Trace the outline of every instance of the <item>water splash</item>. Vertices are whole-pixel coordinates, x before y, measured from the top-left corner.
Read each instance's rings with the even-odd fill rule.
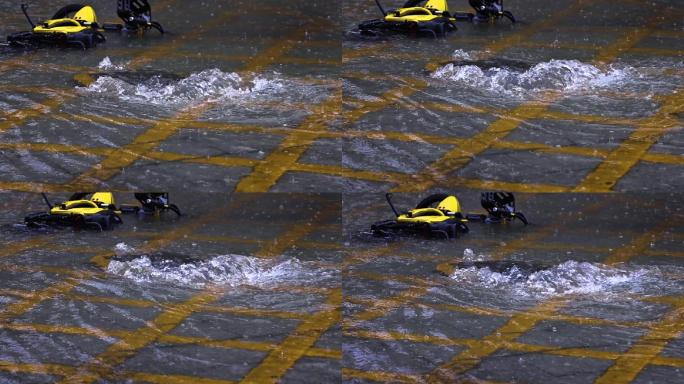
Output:
[[[315,267],[310,263],[300,261],[294,257],[282,260],[267,260],[247,256],[231,254],[217,256],[204,260],[194,259],[189,256],[152,254],[129,257],[116,258],[110,261],[107,272],[134,280],[139,283],[157,283],[162,282],[185,286],[200,288],[210,285],[240,286],[245,285],[263,287],[275,286],[283,284],[295,284],[306,285],[314,283],[319,284],[325,281],[335,278],[337,271]]]
[[[519,266],[514,263],[508,263],[506,267],[502,267],[495,262],[491,262],[491,266],[479,262],[467,267],[457,268],[450,277],[458,282],[489,289],[493,288],[509,291],[521,296],[539,296],[581,294],[612,294],[641,292],[654,283],[663,282],[664,278],[658,269],[654,267],[636,267],[632,266],[614,267],[596,263],[580,262],[571,260],[554,266],[545,267],[535,266],[531,269],[530,264],[523,263]]]
[[[232,100],[267,93],[276,93],[284,88],[285,81],[276,74],[269,76],[255,76],[248,79],[235,72],[226,73],[218,69],[208,69],[180,79],[170,79],[160,75],[154,75],[142,81],[129,81],[123,76],[112,76],[106,75],[100,76],[89,86],[76,88],[82,92],[116,98],[123,101],[146,104],[180,106],[203,102]]]
[[[102,70],[119,70],[117,71],[125,70],[127,66],[127,64],[113,64],[110,58],[108,56],[103,59],[100,62],[97,67]]]
[[[461,65],[457,63],[450,63],[432,73],[431,77],[438,79],[446,79],[465,87],[476,88],[505,95],[521,97],[547,91],[578,92],[611,87],[618,85],[631,77],[636,77],[636,70],[631,67],[618,68],[612,67],[606,70],[575,60],[552,60],[545,62],[539,63],[527,69],[513,68],[506,66],[480,66],[466,62]],[[464,54],[471,55],[466,52],[458,52],[458,58]]]

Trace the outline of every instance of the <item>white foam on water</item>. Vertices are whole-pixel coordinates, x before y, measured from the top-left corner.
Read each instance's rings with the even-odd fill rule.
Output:
[[[452,59],[455,60],[472,60],[476,58],[478,53],[477,51],[466,51],[462,49],[456,49],[452,54]]]
[[[294,257],[283,260],[267,260],[243,255],[227,254],[196,262],[180,263],[170,260],[153,261],[147,256],[143,255],[127,261],[111,260],[107,269],[109,273],[122,276],[141,283],[167,282],[172,284],[199,288],[209,285],[241,286],[245,285],[262,287],[275,286],[282,284],[310,284],[324,281],[336,277],[336,271],[314,267],[309,263],[300,261]]]
[[[651,284],[654,280],[660,278],[660,273],[656,268],[644,267],[614,267],[596,263],[580,262],[571,260],[552,267],[531,273],[526,273],[514,266],[504,273],[493,271],[488,267],[477,267],[459,268],[454,271],[450,277],[458,282],[488,289],[495,288],[510,291],[516,295],[533,296],[565,295],[576,294],[615,294],[641,291],[646,284]]]
[[[114,250],[116,255],[120,256],[123,255],[133,254],[135,252],[135,248],[123,242],[116,244]]]
[[[146,80],[136,83],[130,83],[121,78],[109,76],[101,76],[87,87],[79,87],[78,89],[83,92],[117,98],[123,101],[157,105],[169,105],[173,106],[186,105],[200,102],[233,100],[265,93],[276,93],[284,88],[286,82],[276,74],[267,77],[259,75],[246,79],[236,72],[224,72],[218,69],[208,69],[179,80],[170,80],[164,79],[160,76],[153,76]]]
[[[110,58],[108,56],[103,59],[100,62],[97,67],[102,70],[125,70],[127,66],[127,64],[113,64]]]
[[[605,70],[590,64],[583,63],[577,60],[552,60],[539,63],[526,70],[522,70],[504,67],[481,68],[474,64],[458,65],[451,63],[444,66],[431,74],[432,78],[449,80],[461,86],[481,89],[496,93],[520,97],[547,91],[577,92],[588,91],[599,88],[607,88],[616,86],[631,78],[638,77],[635,68],[626,66],[622,68],[612,67]],[[466,55],[457,59],[467,59],[471,55]]]

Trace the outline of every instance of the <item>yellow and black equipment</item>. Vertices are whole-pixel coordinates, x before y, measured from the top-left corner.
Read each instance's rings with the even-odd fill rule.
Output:
[[[85,229],[108,230],[123,222],[120,216],[123,213],[156,214],[169,210],[180,216],[181,212],[177,206],[169,203],[168,193],[163,192],[141,193],[135,193],[135,198],[140,202],[141,206],[125,205],[117,207],[113,192],[79,192],[74,194],[67,200],[59,204],[52,204],[43,192],[42,196],[49,208],[48,212],[39,212],[30,214],[23,219],[27,227],[34,228],[57,227],[72,227]]]
[[[512,193],[506,192],[483,192],[481,196],[481,203],[487,214],[471,214],[463,215],[460,203],[456,196],[442,193],[430,195],[417,204],[415,208],[403,213],[398,213],[391,200],[391,194],[386,194],[387,201],[395,215],[394,219],[380,221],[375,223],[371,227],[371,232],[376,235],[387,236],[398,234],[418,234],[441,237],[448,239],[457,237],[459,233],[465,233],[469,232],[468,222],[475,221],[490,223],[508,222],[517,219],[527,226],[528,222],[522,213],[515,210],[515,199]]]
[[[90,5],[73,4],[62,7],[49,20],[35,24],[27,13],[27,5],[22,3],[21,8],[33,30],[11,34],[7,38],[9,45],[17,47],[25,47],[47,45],[69,47],[76,47],[84,49],[93,47],[106,40],[104,36],[99,30],[98,20],[94,10]]]
[[[455,24],[456,18],[449,13],[448,5],[446,0],[408,0],[402,8],[386,11],[380,3],[379,0],[375,0],[378,7],[383,15],[383,18],[365,21],[358,25],[359,30],[362,35],[369,35],[373,36],[383,33],[401,33],[418,36],[443,37],[449,32],[457,29]],[[421,7],[418,5],[424,3]]]
[[[123,20],[124,24],[106,23],[100,25],[94,8],[90,5],[72,4],[62,7],[51,19],[35,24],[27,13],[28,5],[22,3],[21,8],[32,29],[12,34],[7,37],[7,43],[12,47],[30,48],[43,46],[74,47],[84,49],[94,47],[98,44],[107,41],[102,31],[144,32],[153,28],[163,34],[164,30],[158,22],[152,20],[151,7],[147,0],[117,0],[117,14]]]

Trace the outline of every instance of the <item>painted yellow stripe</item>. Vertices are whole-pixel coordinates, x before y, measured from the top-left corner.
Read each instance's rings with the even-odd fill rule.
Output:
[[[277,383],[282,377],[313,345],[320,336],[332,326],[341,320],[342,289],[336,289],[331,292],[326,303],[332,307],[316,313],[304,321],[279,345],[256,367],[249,372],[240,383]]]
[[[444,186],[454,188],[466,188],[484,190],[503,190],[513,192],[546,193],[561,193],[570,191],[570,187],[550,184],[530,183],[521,183],[492,180],[485,180],[457,177],[451,177],[442,183]]]
[[[478,343],[463,351],[446,363],[441,365],[425,377],[429,383],[445,382],[451,382],[458,379],[458,376],[475,367],[479,364],[482,359],[502,348],[502,343],[511,342],[534,327],[539,322],[539,314],[551,314],[561,307],[563,303],[560,299],[552,299],[531,309],[529,313],[535,313],[535,316],[531,316],[526,313],[522,313],[512,316],[506,324],[498,329],[493,333],[481,339]]]
[[[196,376],[174,375],[166,375],[138,372],[125,372],[121,375],[133,380],[157,384],[233,384],[235,381],[204,378]]]
[[[364,311],[353,314],[344,320],[345,327],[353,327],[359,323],[376,319],[383,316],[409,302],[426,294],[430,287],[428,286],[409,287],[398,294],[388,298],[381,299],[377,299],[374,301],[372,306]]]
[[[280,178],[301,156],[318,136],[316,132],[325,130],[327,122],[334,116],[338,114],[342,99],[341,90],[338,90],[335,95],[317,106],[315,111],[302,122],[298,130],[293,132],[283,140],[279,147],[274,150],[259,164],[254,167],[252,173],[241,180],[236,188],[236,192],[267,192]]]
[[[288,228],[286,232],[279,236],[256,252],[254,256],[271,258],[281,255],[282,253],[296,245],[301,239],[319,229],[319,223],[324,223],[340,214],[339,208],[326,205],[315,211],[311,217],[307,221],[300,223],[295,223]]]
[[[389,372],[369,371],[365,371],[344,367],[341,371],[342,377],[347,379],[352,378],[370,380],[378,382],[405,383],[410,383],[410,384],[423,382],[418,375],[413,375]]]
[[[107,350],[95,357],[89,362],[78,368],[75,373],[64,378],[60,383],[91,383],[101,378],[108,378],[114,368],[135,354],[142,348],[156,341],[163,335],[176,327],[201,306],[209,304],[220,297],[219,292],[208,290],[192,297],[184,302],[171,305],[154,319],[147,326],[129,334],[110,346]]]
[[[48,237],[40,237],[30,238],[27,240],[20,241],[7,244],[0,250],[0,258],[12,256],[17,254],[31,249],[43,247],[50,243],[51,240]]]
[[[471,162],[474,157],[488,149],[496,142],[501,140],[518,127],[522,121],[539,117],[539,112],[545,108],[544,104],[529,103],[520,106],[511,111],[510,115],[504,116],[490,124],[486,129],[467,139],[459,146],[446,153],[442,157],[419,173],[419,179],[409,184],[393,188],[397,192],[418,192],[429,188],[437,182],[444,182],[448,180],[449,174]]]
[[[641,159],[658,139],[669,130],[680,125],[679,120],[672,115],[680,111],[684,106],[684,88],[680,88],[674,93],[664,98],[661,102],[661,107],[656,114],[639,125],[621,145],[610,153],[607,158],[576,187],[576,191],[602,192],[611,190],[619,180],[631,170]]]
[[[227,156],[212,156],[190,155],[166,152],[151,151],[146,153],[145,158],[159,161],[192,163],[225,167],[251,167],[258,163],[258,160],[247,158],[243,158]]]
[[[684,165],[684,156],[680,155],[673,154],[659,153],[645,153],[640,160],[648,162],[665,164],[680,165]]]
[[[611,253],[603,262],[606,264],[613,264],[622,263],[630,261],[633,257],[641,255],[646,250],[650,247],[652,243],[656,241],[667,231],[675,228],[678,222],[681,222],[681,217],[678,221],[675,216],[667,216],[653,228],[647,231],[635,238],[628,244]]]
[[[64,91],[49,97],[30,107],[18,110],[13,112],[0,121],[0,133],[9,129],[19,126],[29,120],[49,113],[58,109],[63,103],[76,96],[74,93],[68,93]]]
[[[79,335],[95,337],[104,340],[111,340],[115,338],[123,338],[131,332],[116,330],[106,330],[95,328],[90,328],[70,326],[44,324],[24,323],[0,323],[0,329],[7,329],[16,331],[33,332],[38,332],[48,334],[60,334]]]
[[[297,163],[291,165],[290,170],[304,172],[319,174],[324,174],[371,181],[398,183],[409,183],[412,179],[411,175],[396,172],[384,171],[385,172],[375,171],[355,170],[339,166],[331,165],[305,164]]]
[[[202,338],[171,335],[166,334],[161,336],[158,341],[163,343],[176,344],[186,344],[199,345],[211,348],[217,348],[234,349],[249,350],[265,352],[269,352],[275,349],[277,345],[270,343],[258,342],[239,340],[217,340]],[[320,348],[311,348],[304,353],[305,356],[310,357],[324,358],[337,360],[341,359],[341,352],[337,350],[333,350]]]
[[[494,347],[492,340],[487,340],[450,338],[439,336],[416,334],[394,331],[367,331],[360,330],[356,331],[345,331],[345,336],[363,339],[375,339],[387,341],[408,341],[420,343],[426,343],[441,346],[450,346],[454,345],[463,346],[473,349],[483,348],[485,349]],[[560,348],[556,346],[529,344],[505,340],[497,340],[496,342],[499,349],[507,349],[515,351],[531,353],[541,353],[564,356],[610,360],[614,360],[621,356],[619,352],[596,350],[588,348]],[[530,325],[523,325],[526,327]]]
[[[66,376],[74,371],[74,368],[69,366],[56,364],[41,364],[19,363],[4,361],[0,361],[0,370],[15,373],[27,373],[36,374],[55,375]]]
[[[670,357],[658,356],[652,359],[651,364],[654,365],[658,365],[674,367],[680,368],[684,368],[684,358],[676,358]]]
[[[290,319],[303,320],[309,317],[311,314],[305,313],[293,312],[250,308],[232,307],[212,306],[203,306],[200,310],[204,312],[225,313],[258,317],[269,317],[285,319]]]
[[[640,338],[626,353],[622,354],[608,370],[594,382],[597,384],[626,384],[632,382],[642,370],[652,362],[660,354],[663,349],[670,341],[679,336],[684,328],[684,307],[676,307],[654,326],[650,329],[648,333]]]
[[[38,291],[30,297],[23,300],[6,305],[4,308],[0,309],[0,323],[6,322],[15,317],[20,316],[25,313],[44,300],[55,297],[72,289],[81,281],[79,278],[69,277],[63,281],[59,282],[40,291]]]

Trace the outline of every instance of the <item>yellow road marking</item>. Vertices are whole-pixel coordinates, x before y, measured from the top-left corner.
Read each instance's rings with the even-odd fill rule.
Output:
[[[631,240],[630,243],[612,252],[603,262],[606,264],[614,264],[628,262],[634,257],[642,254],[656,241],[663,235],[665,231],[669,230],[676,226],[676,223],[682,222],[675,217],[669,216],[658,223],[656,227],[647,231]]]
[[[294,365],[325,331],[341,320],[342,288],[332,291],[326,303],[331,307],[320,311],[312,315],[301,323],[284,341],[273,350],[269,354],[260,364],[249,372],[240,383],[277,383],[285,373]]]
[[[285,251],[296,245],[302,238],[319,229],[318,224],[324,223],[328,220],[332,219],[340,214],[339,207],[334,207],[330,204],[322,206],[319,210],[314,212],[312,216],[306,222],[300,223],[294,223],[286,232],[279,236],[256,252],[254,256],[269,258],[279,256]]]
[[[318,137],[316,131],[325,130],[325,125],[334,115],[338,113],[341,101],[341,90],[338,90],[335,95],[317,106],[312,114],[305,118],[298,130],[293,132],[283,140],[279,147],[274,150],[260,163],[254,167],[252,173],[241,180],[236,188],[236,192],[267,192],[280,178],[300,157],[308,148],[311,143]]]
[[[5,245],[0,251],[0,258],[11,256],[28,250],[45,246],[51,242],[51,239],[41,236],[27,239],[23,241],[15,242]]]
[[[670,129],[679,126],[679,120],[672,115],[684,109],[684,88],[680,88],[672,94],[663,98],[661,106],[657,113],[640,124],[620,146],[611,152],[606,159],[575,188],[576,191],[589,191],[593,192],[610,191],[620,179],[630,171],[640,160],[657,140]]]
[[[594,382],[597,384],[619,384],[632,382],[643,369],[653,362],[667,344],[673,339],[679,336],[684,328],[684,307],[679,306],[674,309],[650,329],[648,333],[641,337],[636,343],[631,346],[629,350],[620,356],[610,368],[600,377]]]
[[[56,364],[41,364],[19,363],[4,361],[0,361],[0,370],[15,373],[27,373],[51,375],[58,375],[65,376],[73,372],[74,368],[69,366]]]
[[[73,98],[77,95],[74,92],[62,91],[54,95],[40,101],[29,107],[12,112],[0,121],[0,133],[9,129],[16,127],[33,118],[44,115],[56,110],[64,103],[68,100]]]
[[[24,323],[0,323],[0,329],[7,329],[16,331],[33,332],[37,332],[49,334],[53,334],[57,333],[61,334],[78,335],[96,337],[102,340],[111,340],[115,338],[119,338],[124,337],[130,333],[129,331],[111,330],[106,330],[95,328],[91,328],[70,326],[42,324]]]
[[[413,375],[386,372],[370,371],[365,371],[343,367],[341,371],[343,378],[352,378],[365,379],[380,382],[405,383],[410,384],[422,382],[419,376]]]
[[[113,344],[105,351],[92,359],[87,363],[77,368],[76,372],[63,378],[60,383],[90,383],[102,378],[108,378],[116,366],[122,363],[142,348],[156,341],[162,336],[176,327],[201,306],[209,304],[220,297],[219,292],[210,289],[198,294],[183,302],[171,305],[154,319],[150,321],[149,325],[127,335]]]
[[[30,297],[20,301],[8,304],[4,308],[0,309],[0,323],[6,322],[12,318],[17,317],[25,313],[44,300],[55,297],[62,293],[70,290],[80,282],[81,278],[69,277],[63,281],[57,283],[37,292]]]
[[[680,165],[684,165],[684,156],[680,155],[673,154],[659,153],[645,153],[640,160],[648,162],[665,164]]]
[[[477,366],[483,358],[488,356],[495,352],[502,347],[502,343],[507,342],[511,342],[535,326],[538,322],[540,318],[539,314],[551,314],[561,307],[564,302],[560,299],[553,299],[538,305],[528,312],[536,314],[532,317],[526,313],[522,313],[512,316],[506,324],[493,333],[481,339],[478,343],[463,351],[448,362],[441,365],[428,375],[426,377],[427,381],[432,383],[450,381],[456,380],[459,375]]]
[[[155,374],[140,372],[125,372],[121,375],[134,380],[157,384],[232,384],[236,381],[214,379],[197,377],[198,376],[172,375],[167,375]]]

